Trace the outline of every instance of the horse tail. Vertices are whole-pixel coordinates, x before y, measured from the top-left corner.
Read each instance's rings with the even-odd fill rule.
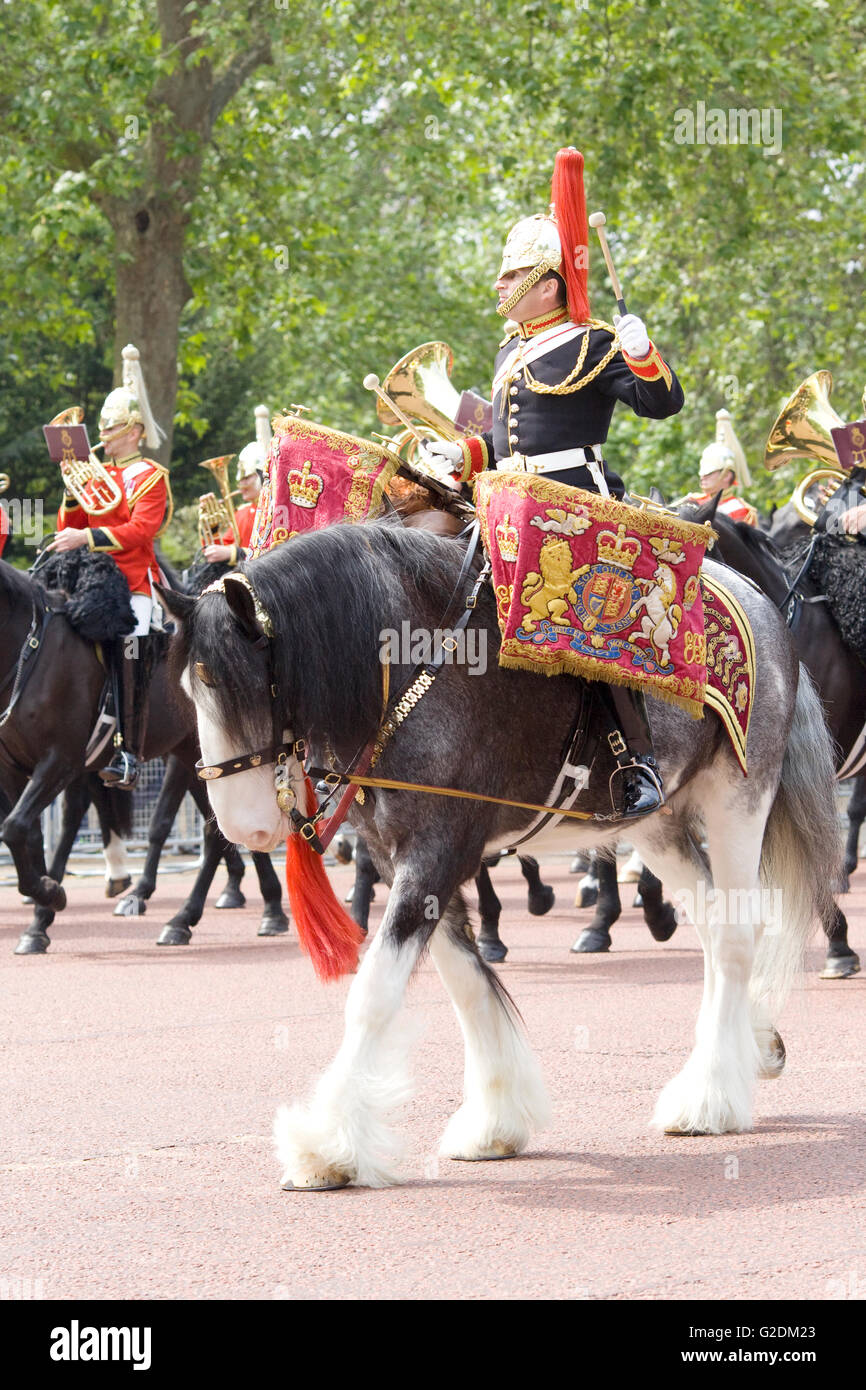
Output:
[[[802,965],[805,950],[817,922],[824,922],[835,907],[833,891],[841,872],[841,845],[836,808],[834,747],[815,686],[805,667],[801,664],[793,722],[783,764],[781,779],[765,830],[760,869],[762,898],[772,906],[764,915],[766,927],[756,957],[751,989],[756,1002],[765,1000],[776,1013]]]

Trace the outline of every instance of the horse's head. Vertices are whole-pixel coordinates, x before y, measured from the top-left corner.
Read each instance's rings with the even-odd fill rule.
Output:
[[[277,804],[275,780],[277,771],[272,745],[283,740],[283,718],[275,718],[275,704],[271,697],[272,682],[269,622],[247,584],[238,575],[196,599],[176,591],[160,589],[160,599],[178,627],[172,650],[172,665],[181,685],[195,706],[203,769],[212,773],[204,778],[220,829],[227,839],[256,851],[270,852],[288,835],[288,819]],[[243,760],[247,754],[255,754],[240,772],[224,765]]]

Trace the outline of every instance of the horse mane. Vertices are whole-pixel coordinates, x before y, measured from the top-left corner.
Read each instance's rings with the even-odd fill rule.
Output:
[[[381,649],[385,630],[400,632],[404,621],[440,628],[454,591],[465,552],[463,544],[419,530],[409,530],[389,522],[362,525],[340,524],[297,537],[241,567],[274,625],[272,652],[274,678],[285,724],[317,743],[328,741],[331,746],[372,738],[381,720],[383,700]],[[190,623],[189,648],[219,685],[219,713],[225,726],[252,744],[262,735],[263,701],[264,682],[250,672],[252,647],[235,620],[227,621],[222,597],[217,602],[197,604]],[[446,623],[452,626],[463,606],[456,596]],[[399,689],[392,675],[391,698]]]

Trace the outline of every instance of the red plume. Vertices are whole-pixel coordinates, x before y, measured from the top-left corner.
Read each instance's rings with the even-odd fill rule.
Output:
[[[295,832],[288,837],[286,849],[286,881],[291,910],[302,949],[310,956],[316,974],[325,981],[335,980],[357,969],[359,948],[363,941],[363,934],[338,901],[325,871],[322,858]],[[305,777],[307,793],[307,816],[316,810],[316,797],[309,777]]]
[[[584,323],[589,317],[588,278],[588,247],[589,235],[583,179],[584,158],[582,154],[571,146],[557,151],[552,182],[551,199],[562,248],[562,261],[560,272],[566,284],[569,316],[574,323]]]

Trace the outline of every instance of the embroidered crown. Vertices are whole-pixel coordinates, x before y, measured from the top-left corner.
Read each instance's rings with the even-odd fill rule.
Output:
[[[495,529],[495,533],[500,554],[503,560],[507,562],[514,562],[517,558],[519,542],[519,533],[515,525],[510,522],[510,517],[507,513]]]
[[[324,483],[321,477],[311,472],[312,464],[308,459],[300,470],[294,468],[288,472],[288,480],[290,499],[293,504],[310,509],[314,508],[323,489]]]
[[[626,524],[619,523],[616,535],[611,531],[603,531],[599,533],[597,543],[598,561],[615,565],[628,570],[632,569],[641,551],[641,542],[633,537],[626,538]]]

